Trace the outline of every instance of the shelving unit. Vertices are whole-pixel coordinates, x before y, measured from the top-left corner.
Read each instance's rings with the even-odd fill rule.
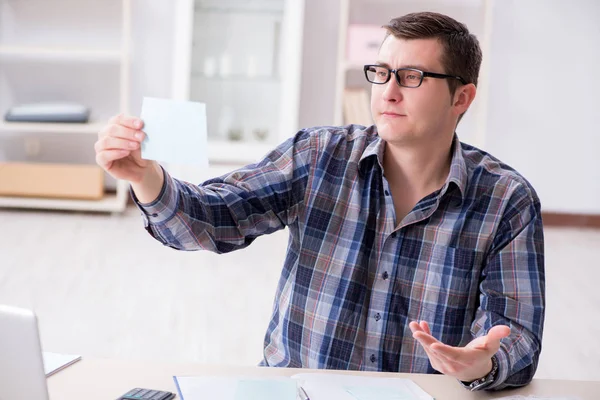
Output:
[[[176,10],[173,77],[173,98],[207,103],[209,151],[209,162],[219,164],[241,165],[257,161],[282,141],[296,133],[298,126],[298,117],[304,0],[176,0]],[[226,133],[228,129],[238,129],[243,132],[241,140],[231,140]],[[269,131],[263,141],[253,136],[253,129],[263,129]],[[169,170],[175,173],[192,167],[169,165]]]
[[[121,50],[90,50],[83,48],[51,48],[41,47],[19,46],[0,46],[0,60],[13,59],[25,59],[35,61],[42,61],[46,60],[68,62],[66,61],[85,62],[102,62],[119,63],[121,60]]]
[[[350,24],[358,24],[371,25],[379,27],[389,22],[390,19],[412,12],[423,11],[433,11],[446,14],[466,24],[471,32],[478,37],[484,56],[479,78],[477,97],[470,109],[465,115],[458,128],[461,139],[480,147],[484,145],[487,119],[489,68],[488,62],[490,51],[490,39],[492,32],[493,0],[457,0],[453,1],[435,0],[341,0],[340,5],[337,56],[337,70],[335,90],[335,100],[333,120],[335,125],[341,125],[345,123],[343,114],[344,94],[346,88],[353,87],[365,88],[370,94],[370,84],[364,80],[362,73],[363,65],[376,60],[366,60],[362,63],[351,62],[347,58],[347,46],[348,28]]]
[[[106,123],[109,117],[120,112],[129,114],[131,18],[131,0],[113,0],[96,4],[89,1],[77,1],[63,0],[50,4],[39,0],[24,2],[0,1],[0,76],[0,111],[3,115],[7,108],[15,104],[42,101],[74,101],[90,106],[92,113],[89,123],[38,123],[0,122],[0,136],[26,135],[32,137],[60,137],[65,134],[66,145],[73,135],[84,135],[92,140]],[[115,185],[116,193],[106,193],[101,200],[81,200],[17,197],[0,197],[0,207],[88,211],[101,212],[121,212],[125,209],[128,198],[128,183],[118,180]],[[21,78],[11,80],[1,75],[12,69]],[[112,81],[98,72],[114,75]],[[37,68],[41,68],[48,77],[41,77]],[[76,69],[70,74],[66,73],[69,67]],[[97,21],[105,22],[104,26],[97,25]],[[120,21],[114,20],[120,13]]]
[[[71,133],[92,134],[96,135],[104,127],[104,123],[97,122],[85,123],[32,123],[10,122],[2,121],[0,124],[0,132],[11,132],[16,133],[20,132],[55,133],[61,134],[62,133]]]

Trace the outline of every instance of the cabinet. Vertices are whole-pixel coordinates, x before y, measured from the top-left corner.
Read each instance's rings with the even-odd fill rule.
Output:
[[[101,2],[75,0],[33,1],[0,0],[0,115],[4,115],[9,108],[18,104],[42,102],[74,102],[87,106],[91,110],[89,123],[38,123],[0,122],[0,161],[23,161],[39,163],[62,163],[76,164],[93,158],[93,145],[99,132],[109,117],[120,112],[128,114],[130,70],[131,0],[105,0]],[[118,181],[115,194],[105,194],[101,200],[71,200],[36,198],[0,197],[0,207],[34,208],[115,212],[124,211],[128,198],[128,184]],[[69,151],[73,143],[89,143],[89,154],[79,154],[75,151]],[[44,149],[59,149],[63,151],[53,152]]]
[[[356,57],[348,58],[348,47],[357,44],[348,42],[350,26],[380,27],[388,23],[392,19],[412,12],[429,11],[443,13],[466,24],[470,31],[478,37],[484,55],[480,73],[477,97],[460,123],[457,129],[461,139],[480,147],[484,145],[486,126],[488,95],[490,40],[492,28],[492,19],[493,5],[491,0],[455,0],[451,1],[437,0],[418,1],[414,0],[340,0],[339,27],[337,54],[337,69],[335,89],[335,100],[333,120],[336,125],[356,122],[344,117],[344,102],[348,94],[347,89],[361,89],[366,91],[368,100],[370,96],[370,84],[364,79],[363,66],[376,60],[368,59],[358,61]]]
[[[242,165],[256,161],[298,130],[298,117],[304,0],[175,0],[176,12],[173,75],[173,98],[206,103],[207,111],[209,163],[214,164]],[[169,169],[174,175],[196,181],[199,172],[190,167],[169,165]]]

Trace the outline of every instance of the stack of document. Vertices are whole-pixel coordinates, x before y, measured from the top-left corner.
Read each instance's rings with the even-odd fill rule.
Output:
[[[174,379],[181,399],[186,400],[201,399],[224,400],[297,400],[300,386],[305,391],[310,400],[432,400],[434,399],[411,380],[400,378],[381,378],[361,377],[346,375],[317,373],[296,374],[290,378],[212,377],[207,376],[195,377],[175,376]]]

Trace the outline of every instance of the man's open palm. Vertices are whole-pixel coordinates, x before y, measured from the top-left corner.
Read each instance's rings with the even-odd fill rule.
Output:
[[[500,344],[500,340],[510,334],[510,328],[507,326],[494,326],[489,330],[487,335],[476,338],[469,343],[464,347],[452,347],[440,342],[432,336],[427,322],[423,321],[419,323],[413,321],[409,325],[415,339],[421,344],[428,356],[432,366],[436,370],[446,375],[452,376],[462,381],[469,382],[486,376],[491,370],[492,366],[491,357],[499,350]]]

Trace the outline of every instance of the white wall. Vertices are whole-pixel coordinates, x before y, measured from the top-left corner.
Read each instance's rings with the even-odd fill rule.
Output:
[[[600,214],[600,135],[597,115],[600,108],[600,2],[593,0],[505,0],[496,2],[493,25],[489,114],[485,148],[524,174],[536,188],[544,209],[548,211]]]
[[[302,127],[332,125],[333,121],[335,97],[335,85],[337,66],[337,48],[340,5],[340,0],[305,0],[305,23],[303,39],[303,50],[300,97],[299,126]]]

